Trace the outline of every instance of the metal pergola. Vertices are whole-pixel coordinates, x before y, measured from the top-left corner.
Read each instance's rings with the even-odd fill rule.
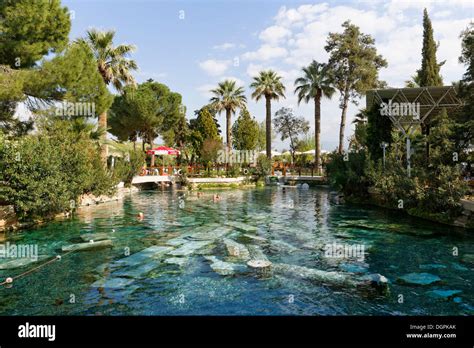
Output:
[[[387,115],[390,119],[395,127],[400,131],[406,139],[407,146],[407,171],[409,176],[411,171],[410,160],[411,155],[410,142],[410,137],[419,126],[425,125],[429,125],[430,119],[438,114],[444,109],[449,112],[455,110],[463,105],[461,99],[457,96],[457,92],[455,86],[443,86],[439,87],[398,88],[368,90],[366,96],[366,107],[369,111],[375,104],[380,106],[384,103],[390,104],[399,103],[416,103],[419,107],[419,115],[410,114],[402,115]]]

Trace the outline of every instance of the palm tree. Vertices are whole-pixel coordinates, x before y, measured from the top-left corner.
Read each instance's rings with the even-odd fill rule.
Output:
[[[215,95],[210,100],[211,104],[219,114],[220,113],[225,110],[226,114],[226,137],[227,147],[229,150],[232,148],[231,129],[231,120],[232,114],[236,114],[236,109],[245,107],[247,100],[245,96],[243,87],[236,87],[236,81],[230,80],[226,80],[219,83],[217,88],[210,91]]]
[[[111,84],[118,92],[122,92],[125,85],[134,85],[136,84],[131,72],[138,69],[136,62],[127,57],[135,50],[135,46],[131,45],[123,44],[113,47],[113,41],[115,34],[113,30],[102,32],[95,29],[87,30],[87,36],[83,39],[79,39],[88,45],[93,53],[98,66],[98,70],[102,77],[106,85]],[[107,127],[107,109],[99,115],[98,122],[98,128],[103,131],[102,139],[103,143],[106,139]],[[108,155],[107,145],[102,145],[102,156],[105,160]]]
[[[335,91],[332,80],[331,72],[327,64],[317,62],[314,59],[309,66],[302,68],[303,76],[296,79],[295,82],[295,93],[298,97],[298,105],[303,99],[307,104],[310,100],[314,100],[315,109],[314,113],[315,123],[315,163],[316,169],[319,173],[321,170],[321,160],[320,137],[321,102],[321,98],[324,97],[331,98]]]
[[[285,98],[284,91],[285,93],[285,87],[281,81],[282,77],[272,70],[261,71],[258,76],[254,77],[250,87],[254,89],[254,91],[251,96],[253,98],[257,101],[264,96],[266,101],[266,154],[268,159],[271,159],[271,99],[277,100],[281,97]]]

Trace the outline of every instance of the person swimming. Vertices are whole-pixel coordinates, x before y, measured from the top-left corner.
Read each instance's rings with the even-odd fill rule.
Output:
[[[144,219],[144,215],[143,212],[139,212],[137,215],[137,219],[141,221],[142,220]]]
[[[220,201],[220,196],[218,194],[214,194],[213,197],[213,201],[215,202]]]

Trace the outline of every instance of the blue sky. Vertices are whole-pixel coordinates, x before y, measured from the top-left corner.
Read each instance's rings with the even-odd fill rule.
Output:
[[[250,111],[260,122],[264,119],[264,103],[251,100],[249,85],[252,76],[261,69],[273,68],[283,76],[287,89],[287,98],[273,105],[273,112],[284,106],[294,107],[296,114],[307,118],[313,128],[313,105],[298,105],[293,92],[293,82],[303,65],[307,65],[313,59],[323,62],[328,61],[324,46],[328,32],[339,32],[341,23],[348,19],[360,26],[362,31],[375,37],[378,51],[387,59],[389,66],[381,71],[380,77],[392,86],[400,86],[419,68],[422,37],[422,10],[427,7],[433,23],[435,38],[439,42],[438,61],[447,60],[441,71],[446,85],[461,78],[465,68],[457,62],[460,52],[459,34],[473,18],[474,7],[470,1],[456,0],[447,2],[430,0],[422,1],[316,1],[231,0],[223,1],[94,0],[62,0],[73,13],[71,40],[83,35],[88,28],[116,29],[116,43],[131,43],[138,47],[133,56],[141,69],[135,74],[137,81],[142,82],[150,78],[163,83],[182,95],[188,118],[193,117],[193,111],[206,104],[210,96],[208,90],[225,78],[232,78],[245,87]],[[337,144],[340,116],[337,95],[331,101],[325,100],[322,106],[322,149],[333,150]],[[350,122],[358,108],[351,105],[348,115],[346,138],[352,133]],[[279,150],[288,148],[287,144],[277,140],[274,147]],[[224,115],[219,119],[224,131]]]

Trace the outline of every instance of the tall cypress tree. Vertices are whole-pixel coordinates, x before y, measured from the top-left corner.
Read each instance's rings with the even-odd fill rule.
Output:
[[[441,67],[444,63],[444,61],[439,64],[437,62],[436,56],[437,46],[433,37],[433,30],[431,22],[425,7],[423,15],[423,36],[422,59],[422,64],[421,69],[417,71],[418,75],[418,82],[420,87],[425,87],[442,86],[443,84],[442,78],[439,72]],[[429,136],[430,130],[430,120],[428,119],[422,123],[422,134]],[[427,163],[429,163],[430,151],[430,143],[426,138],[425,155]]]
[[[422,64],[421,68],[418,72],[419,83],[420,87],[438,86],[442,86],[443,84],[442,78],[439,72],[440,70],[440,66],[445,63],[443,62],[440,64],[437,63],[436,55],[437,47],[433,37],[433,30],[430,18],[427,11],[425,7],[423,17],[423,36],[422,59]]]

